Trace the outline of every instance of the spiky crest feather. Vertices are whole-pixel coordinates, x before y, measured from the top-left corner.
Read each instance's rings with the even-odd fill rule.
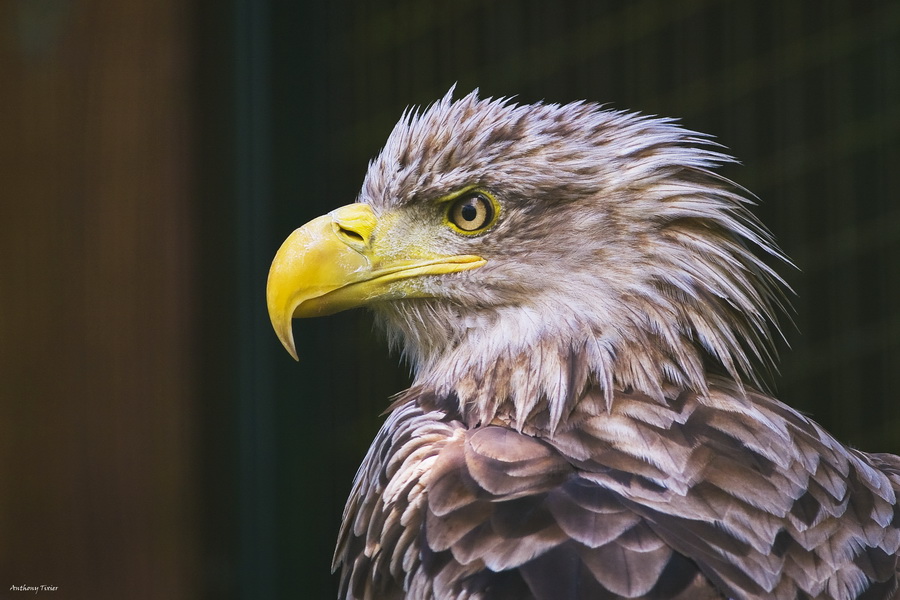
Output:
[[[472,251],[488,258],[489,266],[433,284],[443,298],[385,303],[374,308],[392,342],[413,364],[416,386],[455,396],[471,422],[490,422],[500,417],[521,429],[538,411],[549,410],[551,430],[559,427],[591,382],[601,385],[608,405],[615,389],[635,389],[664,402],[662,390],[669,384],[701,393],[706,392],[709,357],[737,382],[760,384],[753,364],[772,367],[775,314],[784,306],[783,281],[754,251],[785,261],[770,235],[746,208],[752,201],[745,191],[712,170],[731,160],[705,135],[682,128],[672,120],[608,110],[591,103],[517,105],[505,99],[478,99],[476,91],[454,102],[450,93],[423,111],[407,110],[369,170],[359,199],[381,211],[431,200],[473,184],[491,190],[505,207],[499,224],[471,244]],[[535,239],[544,247],[534,251]]]

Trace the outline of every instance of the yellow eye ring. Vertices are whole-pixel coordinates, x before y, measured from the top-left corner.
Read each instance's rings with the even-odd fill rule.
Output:
[[[489,228],[494,223],[497,213],[496,201],[486,193],[482,191],[470,191],[462,194],[450,203],[446,217],[449,224],[460,233],[470,235],[479,233]]]

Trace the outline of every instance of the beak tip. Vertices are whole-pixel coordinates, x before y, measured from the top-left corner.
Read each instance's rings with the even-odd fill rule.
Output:
[[[278,339],[281,343],[283,347],[295,361],[299,362],[299,359],[296,348],[292,328],[292,317],[283,317],[277,312],[270,312],[271,322]]]
[[[299,358],[297,352],[291,328],[291,321],[288,319],[286,328],[280,330],[276,329],[280,341],[285,349],[295,361],[299,362]]]

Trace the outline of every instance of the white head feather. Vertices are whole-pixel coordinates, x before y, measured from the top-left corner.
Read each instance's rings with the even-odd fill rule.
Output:
[[[408,208],[474,184],[492,193],[503,207],[496,226],[477,238],[442,241],[449,249],[482,256],[489,262],[483,268],[429,279],[434,298],[385,302],[374,307],[378,320],[414,366],[416,388],[458,400],[462,414],[473,423],[502,418],[521,429],[542,414],[549,430],[559,428],[590,386],[599,386],[608,406],[616,390],[633,388],[665,402],[667,389],[686,389],[705,394],[710,371],[758,384],[753,365],[772,367],[775,314],[784,302],[782,279],[753,251],[784,261],[771,237],[746,208],[751,202],[745,191],[712,171],[730,160],[704,135],[683,129],[671,120],[603,109],[591,103],[516,105],[506,100],[479,99],[475,92],[453,102],[450,93],[423,112],[407,112],[392,132],[381,154],[371,163],[359,198],[379,212]]]

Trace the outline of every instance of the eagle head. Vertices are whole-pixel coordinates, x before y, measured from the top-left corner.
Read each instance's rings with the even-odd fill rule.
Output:
[[[757,384],[753,365],[770,366],[775,313],[782,306],[784,283],[759,255],[783,258],[770,236],[746,208],[752,203],[743,190],[713,171],[729,160],[706,136],[682,128],[672,120],[608,110],[591,103],[517,105],[507,100],[479,99],[476,91],[454,102],[450,93],[423,111],[406,111],[369,169],[356,203],[336,209],[293,232],[278,252],[268,275],[267,300],[273,327],[295,358],[291,318],[323,315],[363,305],[371,308],[392,344],[403,352],[414,368],[414,387],[458,403],[460,414],[472,424],[501,421],[517,429],[561,427],[591,385],[599,388],[607,410],[616,390],[637,390],[664,402],[672,388],[704,393],[712,371]]]

